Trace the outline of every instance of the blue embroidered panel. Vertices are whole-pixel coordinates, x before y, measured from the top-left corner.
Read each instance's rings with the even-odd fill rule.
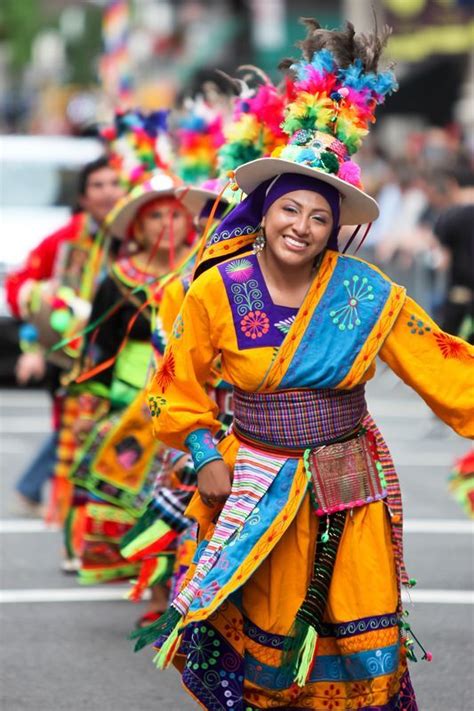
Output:
[[[283,465],[268,490],[263,496],[252,513],[238,532],[224,547],[217,562],[204,579],[200,586],[200,595],[195,597],[190,606],[190,611],[194,611],[206,606],[214,599],[216,595],[229,581],[240,566],[240,562],[245,560],[253,548],[288,502],[292,483],[294,478],[298,463],[297,459],[289,459]]]
[[[323,623],[322,628],[319,633],[319,637],[333,637],[337,639],[355,636],[369,632],[398,626],[399,618],[397,612],[389,615],[381,615],[363,618],[343,623]],[[283,635],[279,635],[265,631],[247,618],[244,618],[244,629],[247,637],[261,645],[274,649],[283,649],[288,638]]]
[[[399,661],[399,644],[347,655],[326,655],[318,656],[310,677],[309,682],[330,681],[358,681],[372,679],[376,677],[394,673],[398,667]],[[254,683],[267,688],[278,690],[288,688],[291,684],[291,676],[280,668],[263,663],[247,653],[245,659],[246,677]]]
[[[339,256],[332,276],[324,294],[314,313],[298,348],[289,367],[279,386],[280,389],[299,387],[317,388],[326,387],[335,387],[347,374],[379,317],[387,301],[392,285],[368,265],[348,257]]]
[[[192,457],[195,471],[197,473],[207,464],[212,461],[223,458],[215,446],[211,432],[207,429],[203,428],[198,428],[188,435],[185,441],[185,445],[187,446]]]
[[[297,309],[274,304],[269,293],[255,255],[249,255],[242,258],[238,258],[219,265],[219,270],[224,283],[231,308],[238,345],[240,350],[262,347],[279,347],[289,330],[296,316]]]

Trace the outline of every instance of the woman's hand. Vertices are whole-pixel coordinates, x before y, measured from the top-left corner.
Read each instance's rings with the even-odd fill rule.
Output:
[[[208,507],[213,508],[218,504],[226,501],[231,492],[231,475],[228,466],[221,460],[214,460],[203,466],[197,475],[198,481],[198,490],[203,503]]]

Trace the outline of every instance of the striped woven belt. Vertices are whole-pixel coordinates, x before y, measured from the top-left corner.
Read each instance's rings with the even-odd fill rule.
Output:
[[[302,453],[306,448],[313,448],[350,438],[358,432],[361,421],[367,411],[364,385],[360,385],[351,390],[319,389],[312,390],[308,389],[283,390],[270,393],[253,393],[234,388],[234,434],[243,442],[263,449],[288,451],[289,455]]]

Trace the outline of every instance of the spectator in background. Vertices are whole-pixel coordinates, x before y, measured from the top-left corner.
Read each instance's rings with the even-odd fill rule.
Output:
[[[30,316],[30,303],[35,290],[40,284],[54,280],[56,265],[62,247],[65,243],[82,241],[86,238],[93,240],[107,214],[123,194],[117,174],[110,166],[105,156],[84,166],[79,176],[78,187],[78,200],[80,211],[73,215],[65,226],[43,239],[28,256],[23,266],[8,275],[5,284],[7,300],[13,315],[27,322]],[[57,432],[53,416],[53,430],[21,477],[16,486],[22,514],[38,515],[42,497],[41,493],[44,484],[52,474],[56,454]],[[48,384],[53,398],[59,383],[59,368],[47,364],[43,347],[38,338],[37,329],[26,322],[20,329],[20,339],[23,352],[17,363],[16,370],[17,381],[22,386],[34,381],[42,381],[48,372]],[[57,413],[57,407],[52,411]]]
[[[474,316],[474,170],[468,166],[463,166],[448,176],[448,189],[451,205],[441,213],[434,227],[434,233],[438,239],[445,253],[449,271],[446,298],[443,309],[443,329],[454,335],[459,335],[473,344],[474,338],[473,320]]]

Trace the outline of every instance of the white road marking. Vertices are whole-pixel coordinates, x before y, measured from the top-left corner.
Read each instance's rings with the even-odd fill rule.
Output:
[[[51,401],[47,395],[41,396],[32,396],[25,392],[16,395],[10,394],[6,395],[0,394],[0,409],[3,411],[2,416],[6,417],[5,409],[9,408],[28,409],[33,409],[37,410],[42,409],[49,411],[51,405]]]
[[[474,605],[474,591],[468,590],[418,589],[411,590],[402,592],[402,599],[405,603],[422,604],[441,604]]]
[[[125,601],[129,587],[98,586],[90,588],[40,589],[13,589],[0,591],[0,604],[45,603],[94,602]],[[421,590],[412,589],[409,593],[404,592],[402,596],[405,603],[424,604],[445,604],[470,605],[474,604],[474,592],[467,590]]]
[[[404,532],[409,533],[413,533],[456,534],[463,534],[474,535],[474,521],[467,520],[431,519],[407,519],[404,523]]]
[[[466,535],[474,535],[474,521],[458,519],[406,519],[404,523],[404,533],[418,533]],[[59,526],[46,524],[45,522],[39,519],[30,519],[14,518],[8,519],[0,520],[0,534],[47,533],[55,533],[61,530]]]
[[[0,590],[0,604],[15,603],[37,603],[80,602],[121,601],[126,600],[126,594],[130,588],[128,586],[118,587],[97,586],[89,588],[39,589],[26,589]]]
[[[2,417],[0,423],[0,434],[5,435],[26,434],[47,433],[51,431],[51,422],[49,414],[45,414],[44,416],[20,417]]]
[[[60,526],[46,524],[42,519],[25,519],[19,518],[17,519],[8,519],[0,520],[0,534],[33,533],[46,533],[57,532],[61,530]]]

